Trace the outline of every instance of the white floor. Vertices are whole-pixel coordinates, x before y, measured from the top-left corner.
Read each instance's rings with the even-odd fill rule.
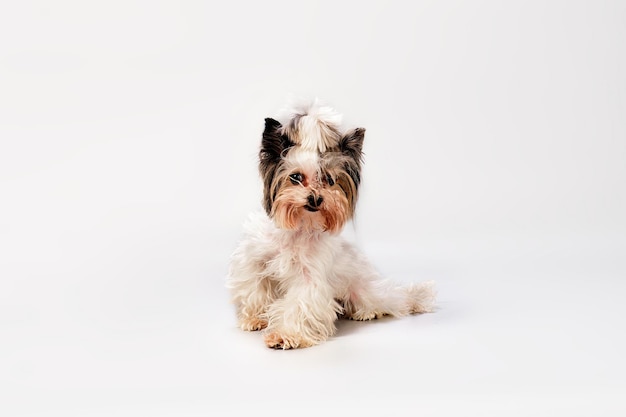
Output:
[[[325,414],[468,416],[619,416],[626,412],[623,394],[626,384],[624,305],[626,264],[624,240],[593,240],[491,241],[421,242],[408,247],[380,244],[363,246],[383,271],[388,271],[398,280],[436,279],[439,290],[439,308],[435,313],[401,319],[385,319],[366,323],[339,321],[337,335],[323,345],[296,351],[278,351],[265,348],[260,334],[238,331],[223,283],[228,248],[235,242],[172,230],[148,241],[132,235],[104,250],[92,241],[77,241],[55,255],[61,258],[13,268],[22,279],[11,282],[13,294],[28,294],[27,298],[3,300],[1,407],[5,416],[189,416],[212,415],[271,415],[287,413],[315,416]],[[66,260],[79,253],[76,263]]]
[[[626,11],[623,1],[356,1],[162,1],[132,0],[97,2],[22,0],[0,6],[0,417],[168,417],[244,415],[347,416],[605,417],[626,415],[626,79]],[[365,323],[339,322],[336,336],[320,346],[292,352],[266,349],[260,334],[238,331],[223,280],[247,212],[258,209],[261,191],[257,171],[257,153],[264,117],[275,117],[290,94],[323,99],[342,113],[347,127],[366,127],[363,181],[353,237],[384,274],[400,281],[435,279],[439,292],[439,309],[433,314]]]

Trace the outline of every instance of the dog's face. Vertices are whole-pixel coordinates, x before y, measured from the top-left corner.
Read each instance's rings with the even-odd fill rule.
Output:
[[[265,210],[279,228],[294,230],[319,230],[334,233],[339,232],[354,213],[361,176],[362,147],[365,129],[359,128],[348,132],[344,135],[331,123],[305,117],[295,117],[285,126],[273,119],[266,119],[261,145],[259,169],[264,183],[264,194],[263,201]]]

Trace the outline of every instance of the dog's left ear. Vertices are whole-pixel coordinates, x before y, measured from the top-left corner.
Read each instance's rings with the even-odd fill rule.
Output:
[[[364,139],[365,129],[363,128],[357,128],[353,130],[346,133],[340,140],[339,145],[341,152],[345,155],[350,157],[356,161],[360,165],[362,158],[362,148]]]
[[[357,194],[361,179],[361,166],[363,154],[362,149],[365,131],[365,128],[357,128],[348,132],[339,140],[339,148],[342,155],[346,157],[343,163],[344,172],[337,176],[337,182],[345,192],[350,205],[351,211],[354,212],[357,199]]]

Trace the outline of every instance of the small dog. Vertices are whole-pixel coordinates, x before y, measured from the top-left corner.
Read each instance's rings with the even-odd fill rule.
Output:
[[[341,128],[341,115],[316,101],[294,107],[288,114],[284,123],[266,117],[259,157],[259,169],[264,184],[263,201],[265,212],[251,217],[245,237],[232,256],[227,284],[237,311],[239,326],[245,331],[265,330],[264,341],[268,347],[286,349],[308,347],[328,339],[336,331],[335,322],[340,316],[356,320],[369,320],[387,315],[399,317],[409,314],[430,312],[434,308],[433,282],[400,286],[381,278],[375,269],[359,251],[338,234],[354,214],[361,179],[362,151],[365,129],[359,128],[343,132]]]

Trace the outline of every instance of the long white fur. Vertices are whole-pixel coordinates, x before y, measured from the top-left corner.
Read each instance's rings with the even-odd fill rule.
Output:
[[[335,322],[340,315],[357,320],[368,320],[387,315],[399,317],[407,314],[428,312],[433,309],[434,299],[433,282],[427,282],[402,286],[382,278],[362,253],[340,235],[326,232],[321,228],[305,228],[290,230],[280,228],[264,213],[253,213],[246,224],[244,237],[232,256],[227,283],[237,310],[239,326],[244,330],[265,330],[265,344],[285,349],[311,346],[327,339],[336,332]],[[319,154],[339,141],[341,115],[313,101],[312,106],[295,108],[291,114],[298,121],[287,134],[299,145],[284,156],[287,164],[302,168],[302,172],[314,171],[319,163]],[[314,222],[319,214],[303,212],[302,219]]]
[[[296,120],[295,125],[288,122],[283,123],[286,132],[295,143],[308,150],[323,152],[337,143],[343,117],[331,107],[324,104],[317,98],[313,101],[297,100],[292,100],[291,104],[281,111],[282,115],[280,120]]]
[[[362,253],[341,236],[324,233],[311,233],[278,229],[264,213],[252,214],[245,227],[246,236],[232,256],[228,285],[232,294],[232,300],[238,308],[239,326],[244,330],[260,330],[265,327],[267,335],[278,334],[282,340],[280,347],[285,349],[310,346],[325,340],[336,332],[335,324],[338,314],[356,320],[368,320],[388,315],[399,317],[414,313],[431,312],[434,302],[433,282],[429,282],[403,287],[382,278]],[[343,301],[343,306],[337,300]]]

